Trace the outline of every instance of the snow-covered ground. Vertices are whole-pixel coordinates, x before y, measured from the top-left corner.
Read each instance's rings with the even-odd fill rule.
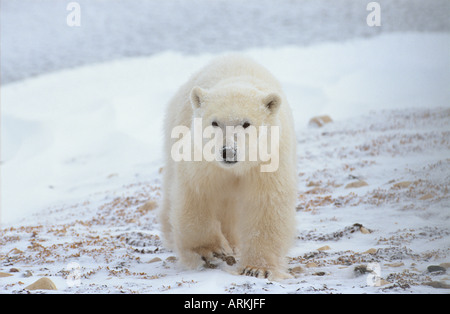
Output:
[[[449,274],[427,271],[428,266],[450,262],[450,200],[449,196],[450,168],[450,33],[393,33],[371,38],[319,44],[304,47],[288,46],[252,49],[243,52],[268,67],[283,84],[294,113],[298,143],[299,193],[297,209],[297,239],[287,258],[293,279],[277,282],[233,275],[234,268],[223,264],[217,269],[183,270],[172,253],[162,246],[156,212],[160,197],[162,130],[162,117],[167,101],[190,74],[209,61],[215,54],[188,55],[170,52],[66,70],[8,84],[1,89],[1,190],[0,271],[13,275],[0,278],[0,291],[7,293],[21,292],[25,286],[44,276],[50,278],[62,293],[90,292],[189,293],[293,293],[314,292],[337,293],[387,292],[444,293],[449,291],[431,286],[449,287]],[[309,118],[320,114],[329,114],[335,121],[320,128],[308,127]],[[154,201],[154,206],[141,207],[149,200]],[[67,269],[71,265],[79,265],[79,269]],[[347,186],[356,181],[361,187]],[[375,270],[367,273],[367,266]]]

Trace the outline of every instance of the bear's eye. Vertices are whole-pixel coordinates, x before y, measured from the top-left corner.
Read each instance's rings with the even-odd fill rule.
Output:
[[[243,127],[244,129],[249,127],[250,125],[250,123],[249,122],[245,122],[243,125]]]
[[[213,127],[218,127],[218,123],[215,121],[213,121],[212,124]]]

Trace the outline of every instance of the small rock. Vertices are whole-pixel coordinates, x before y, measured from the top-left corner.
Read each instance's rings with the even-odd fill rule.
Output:
[[[327,245],[326,245],[324,246],[323,246],[317,249],[319,251],[323,251],[332,249]]]
[[[38,280],[25,288],[27,290],[57,290],[56,286],[49,278],[43,277]]]
[[[426,194],[419,198],[419,200],[426,200],[430,199],[434,197],[434,195],[430,193],[429,193],[427,194]]]
[[[323,116],[318,116],[311,118],[308,124],[309,124],[309,126],[321,127],[324,125],[333,121],[330,116],[326,115],[321,115]]]
[[[24,253],[24,252],[16,248],[15,248],[13,249],[7,253],[9,254],[7,255],[11,254],[15,254],[13,255],[20,254]]]
[[[320,181],[314,182],[316,181],[309,181],[307,185],[305,186],[310,187],[317,187],[321,185],[321,182]]]
[[[442,274],[446,272],[446,268],[445,268],[441,266],[435,265],[431,265],[427,267],[427,271],[431,273],[438,274]]]
[[[2,272],[0,272],[0,278],[3,277],[9,277],[14,275],[8,273]]]
[[[174,262],[178,259],[174,256],[170,256],[166,258],[166,261],[170,262]]]
[[[378,250],[375,248],[370,248],[370,249],[362,253],[365,254],[376,254]]]
[[[319,266],[317,264],[313,262],[310,262],[306,264],[306,267],[309,268],[315,268]]]
[[[346,189],[351,188],[357,188],[365,186],[368,186],[367,182],[363,181],[364,180],[360,180],[358,181],[352,182],[346,185],[345,187]]]
[[[156,257],[147,262],[148,263],[152,263],[162,261],[162,259],[158,257]]]
[[[298,266],[291,269],[292,274],[293,273],[303,273],[304,271],[302,267],[300,266]]]
[[[450,263],[446,262],[447,263],[441,263],[439,266],[443,267],[447,269],[450,268]]]
[[[434,288],[449,289],[450,289],[450,285],[444,282],[440,281],[433,281],[429,282],[425,282],[424,285],[430,286]]]
[[[34,274],[30,271],[30,270],[26,270],[23,274],[23,277],[27,277],[25,278],[30,277]]]
[[[326,193],[327,190],[324,188],[319,187],[315,187],[305,192],[307,194],[322,194]]]
[[[411,181],[404,181],[397,183],[393,185],[393,188],[399,189],[401,188],[405,188],[409,187],[412,183]]]
[[[17,259],[20,255],[24,253],[24,252],[16,248],[15,248],[11,250],[7,253],[7,256],[14,260],[15,259]]]
[[[138,211],[141,212],[145,213],[154,209],[157,208],[157,204],[156,202],[151,200],[147,202],[138,208]]]
[[[378,283],[377,281],[377,286],[382,286],[387,285],[392,283],[383,279],[380,279]]]
[[[11,272],[19,272],[19,269],[15,268],[12,268],[8,271]]]
[[[365,234],[369,234],[373,232],[372,230],[368,229],[361,224],[359,223],[354,223],[352,227],[356,230],[350,230],[351,234],[352,233],[357,230],[358,230],[362,233]]]
[[[322,271],[318,272],[317,272],[312,275],[319,276],[324,276],[326,273]]]
[[[385,264],[386,266],[393,267],[399,267],[404,266],[404,263],[402,262],[398,262],[400,263],[389,263]]]
[[[365,265],[358,265],[360,266],[355,266],[354,271],[358,277],[359,276],[367,273],[371,273],[373,271],[366,268],[368,267]]]

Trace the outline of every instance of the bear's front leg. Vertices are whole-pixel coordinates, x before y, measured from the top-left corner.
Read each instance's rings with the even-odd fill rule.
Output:
[[[295,212],[292,197],[283,193],[273,195],[261,194],[257,201],[254,198],[246,207],[242,209],[242,225],[241,229],[242,245],[240,267],[239,274],[274,280],[279,280],[292,277],[285,272],[285,261],[286,255],[293,241],[295,233]]]
[[[178,198],[179,202],[174,203],[172,220],[176,249],[180,259],[181,263],[190,268],[196,269],[202,266],[211,267],[215,266],[210,262],[216,258],[223,259],[229,264],[233,262],[230,257],[232,250],[221,230],[221,225],[215,214],[217,205],[214,201],[190,189],[185,189],[185,193],[179,193]]]

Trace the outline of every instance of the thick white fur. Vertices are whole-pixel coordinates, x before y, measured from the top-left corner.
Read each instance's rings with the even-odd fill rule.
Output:
[[[296,141],[291,110],[279,83],[265,68],[248,58],[237,55],[230,55],[216,59],[193,76],[179,90],[169,104],[165,121],[165,162],[163,184],[163,198],[160,216],[165,245],[176,251],[182,263],[191,268],[198,268],[218,254],[239,256],[239,273],[273,280],[289,277],[285,272],[285,257],[292,243],[295,231],[296,172]],[[260,162],[240,162],[230,167],[222,167],[218,161],[186,161],[174,162],[171,156],[171,147],[177,139],[171,139],[171,133],[174,126],[183,125],[190,128],[194,117],[203,117],[203,127],[210,125],[213,119],[227,125],[235,125],[245,120],[251,121],[252,125],[275,125],[280,126],[279,166],[276,172],[260,172]]]

